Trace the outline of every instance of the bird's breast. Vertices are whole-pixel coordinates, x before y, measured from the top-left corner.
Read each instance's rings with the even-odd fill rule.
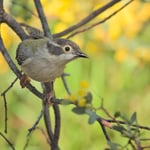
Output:
[[[25,61],[22,65],[22,71],[25,73],[30,77],[35,80],[41,82],[46,82],[55,80],[57,77],[61,76],[64,70],[65,66],[65,64],[64,63],[60,63],[55,57],[49,58],[44,57],[36,58],[36,60],[33,56],[33,58],[30,58]]]

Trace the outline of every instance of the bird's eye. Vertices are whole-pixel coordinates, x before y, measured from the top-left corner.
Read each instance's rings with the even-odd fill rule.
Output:
[[[71,51],[72,47],[70,45],[66,45],[65,47],[64,45],[64,51],[67,52]]]

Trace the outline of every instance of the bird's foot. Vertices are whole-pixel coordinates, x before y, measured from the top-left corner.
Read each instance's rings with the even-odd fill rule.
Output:
[[[52,100],[54,96],[54,92],[52,91],[48,93],[47,93],[45,97],[45,101],[49,106],[53,105],[53,104]]]
[[[31,81],[26,74],[23,74],[20,80],[20,84],[23,89],[27,84],[28,83]]]

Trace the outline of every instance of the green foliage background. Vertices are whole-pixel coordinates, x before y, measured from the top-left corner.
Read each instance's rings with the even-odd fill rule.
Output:
[[[67,77],[67,81],[72,93],[76,93],[80,88],[80,82],[85,79],[89,85],[89,91],[91,91],[94,97],[94,103],[95,107],[99,105],[102,97],[104,100],[104,106],[112,115],[117,111],[124,113],[129,117],[133,112],[137,112],[138,119],[138,123],[142,125],[149,126],[150,84],[150,45],[149,38],[150,26],[149,21],[150,17],[149,13],[150,3],[143,3],[139,1],[135,1],[118,14],[106,22],[84,33],[79,34],[71,39],[78,43],[83,51],[89,55],[89,60],[77,60],[67,65],[65,72],[70,73],[71,77]],[[25,144],[27,131],[32,126],[40,112],[41,108],[41,102],[26,89],[21,89],[18,81],[7,94],[8,116],[8,132],[7,136],[15,146],[17,150],[22,149]],[[61,116],[62,124],[60,142],[61,149],[82,150],[95,150],[107,148],[107,145],[104,136],[98,124],[88,125],[87,122],[88,119],[86,115],[78,116],[71,111],[72,106],[61,106]],[[77,22],[92,11],[102,5],[105,1],[89,0],[90,1],[84,0],[82,1],[74,0],[69,1],[65,0],[50,1],[42,0],[43,6],[53,33],[59,32],[71,25]],[[33,4],[30,0],[23,1],[16,0],[17,5],[6,1],[5,7],[6,6],[13,16],[17,17],[17,21],[24,21],[28,24],[36,27],[40,26],[39,20],[35,16],[36,12]],[[19,40],[11,30],[2,24],[1,31],[10,55],[15,62],[15,51]],[[0,92],[6,89],[11,83],[15,79],[15,75],[10,70],[1,56],[0,59]],[[48,149],[48,145],[42,133],[37,129],[32,135],[28,149],[34,150]],[[63,98],[67,95],[60,78],[56,80],[55,87],[57,98]],[[122,138],[121,135],[108,129],[108,132],[112,140],[117,143],[126,144],[126,139]],[[0,131],[3,131],[4,127],[4,105],[2,97],[0,97]],[[101,16],[96,18],[95,21],[103,18],[120,6],[121,4],[114,7]],[[3,149],[10,149],[4,140],[0,137],[0,147]],[[34,81],[31,82],[41,90],[40,84]],[[39,126],[44,128],[43,119],[40,122]],[[107,116],[101,111],[100,115],[107,118]],[[147,136],[149,134],[143,131],[143,136]],[[33,14],[31,14],[27,9],[31,10]]]

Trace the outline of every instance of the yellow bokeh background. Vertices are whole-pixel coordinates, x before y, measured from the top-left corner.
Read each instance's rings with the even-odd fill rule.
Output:
[[[71,40],[75,41],[90,58],[86,60],[81,59],[70,62],[64,70],[71,75],[66,77],[68,85],[72,93],[69,97],[74,103],[79,98],[78,104],[81,106],[85,106],[84,94],[90,91],[93,96],[93,104],[96,108],[100,105],[101,99],[104,99],[104,107],[113,115],[117,110],[125,113],[129,117],[134,111],[137,112],[138,119],[138,123],[142,125],[149,126],[150,123],[149,118],[150,82],[149,78],[150,76],[150,34],[150,26],[149,22],[150,16],[150,3],[137,0],[134,1],[116,15],[112,17],[104,23],[97,26],[88,31],[79,34],[71,38]],[[38,116],[41,110],[41,101],[26,89],[22,89],[17,81],[15,85],[11,88],[7,94],[8,116],[8,128],[9,130],[7,135],[10,140],[15,145],[16,149],[22,149],[25,144],[27,132],[27,129],[32,127]],[[108,147],[104,136],[98,124],[88,125],[88,118],[85,114],[80,116],[73,113],[71,110],[74,106],[61,106],[61,120],[62,124],[59,144],[62,150],[66,149],[67,150],[85,150],[96,150]],[[75,24],[94,10],[107,3],[109,1],[89,0],[50,0],[41,0],[49,25],[53,34],[60,32],[72,25]],[[17,1],[17,3],[29,4],[33,13],[28,12],[31,17],[30,19],[24,20],[22,16],[26,15],[27,10],[21,4],[16,6],[7,0],[5,3],[6,10],[14,16],[17,21],[26,23],[29,25],[42,29],[33,2],[28,0]],[[8,52],[19,69],[20,68],[15,59],[16,48],[20,40],[14,32],[7,25],[2,24],[0,28],[1,34]],[[0,56],[0,79],[1,77],[0,94],[8,87],[15,78],[15,76],[9,67],[1,53]],[[48,149],[48,145],[42,133],[37,129],[32,135],[29,144],[29,149],[35,150]],[[98,21],[102,20],[124,4],[127,1],[122,1],[117,4],[90,22],[86,27]],[[56,80],[55,85],[56,97],[61,98],[68,97],[62,82],[60,78]],[[120,135],[115,132],[108,130],[109,135],[114,142],[125,145],[127,141]],[[4,127],[4,109],[2,96],[0,99],[0,108],[1,112],[0,117],[0,131],[3,131]],[[0,138],[0,147],[4,149],[9,149],[7,144]],[[30,82],[41,91],[40,82],[32,81]],[[15,7],[15,11],[18,16],[10,12],[10,7]],[[43,118],[39,124],[40,127],[44,128]],[[107,118],[106,114],[102,111],[98,114]],[[148,135],[144,131],[144,136]],[[52,116],[52,123],[54,120]],[[19,10],[25,10],[22,12]]]

